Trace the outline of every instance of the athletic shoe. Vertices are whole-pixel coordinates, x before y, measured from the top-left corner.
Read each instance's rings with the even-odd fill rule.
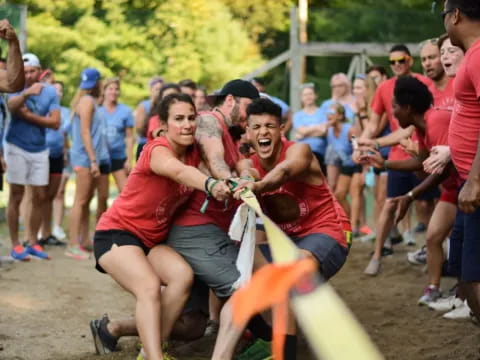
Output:
[[[416,245],[416,241],[412,233],[412,232],[407,230],[407,231],[404,232],[402,236],[403,236],[403,242],[408,246],[412,246]]]
[[[44,259],[45,260],[50,259],[49,255],[45,252],[41,246],[38,243],[32,246],[27,246],[26,248],[26,252],[30,255],[34,256],[40,259]]]
[[[426,246],[423,246],[423,247],[415,251],[407,253],[407,259],[409,263],[416,265],[425,265],[427,262],[427,253]]]
[[[438,287],[437,287],[433,285],[429,285],[424,289],[424,293],[420,298],[417,303],[419,304],[417,305],[427,305],[430,303],[435,301],[441,297],[441,293]]]
[[[360,227],[359,232],[365,235],[369,235],[373,233],[373,230],[367,225],[363,225],[365,226]]]
[[[425,232],[427,228],[425,224],[423,223],[418,223],[414,229],[413,232],[416,233],[420,233]]]
[[[113,336],[109,333],[107,326],[110,321],[107,314],[104,314],[101,320],[94,319],[90,323],[90,327],[92,334],[96,351],[97,354],[102,355],[110,353],[116,351],[116,348],[118,340]]]
[[[52,235],[56,237],[57,239],[62,240],[66,239],[66,234],[62,227],[55,225],[57,226],[54,226],[52,231]]]
[[[66,243],[62,241],[61,241],[56,237],[54,235],[50,235],[45,239],[41,239],[37,242],[41,245],[44,246],[48,245],[49,246],[66,246]]]
[[[359,241],[364,242],[373,242],[375,240],[376,234],[377,233],[373,232],[370,234],[359,237]]]
[[[0,267],[5,265],[9,265],[14,263],[16,261],[10,256],[0,256]]]
[[[29,254],[26,249],[21,245],[16,245],[11,251],[11,256],[14,260],[21,261],[26,261],[30,260],[30,258]]]
[[[379,273],[380,269],[380,261],[375,259],[372,257],[369,263],[364,271],[364,274],[372,276],[376,276]]]
[[[386,243],[389,242],[390,242],[391,245],[395,245],[399,244],[403,242],[403,238],[401,234],[399,232],[397,227],[396,226],[392,228],[387,238]]]
[[[235,357],[235,360],[264,360],[273,359],[271,349],[271,342],[268,342],[259,338],[249,346],[240,354]]]
[[[384,257],[388,256],[393,255],[394,251],[393,252],[393,248],[389,247],[382,247],[381,254],[382,257]],[[370,254],[370,256],[373,256],[374,252],[372,251]]]
[[[204,336],[215,336],[218,334],[219,328],[219,323],[216,321],[212,320],[208,320],[207,324],[205,329]]]
[[[87,252],[77,245],[77,246],[67,248],[66,252],[65,250],[65,255],[74,259],[79,260],[87,260],[90,258],[90,254],[91,253]]]
[[[463,301],[459,298],[454,295],[444,298],[439,298],[435,301],[429,303],[428,306],[431,310],[439,311],[444,312],[452,310],[457,308],[463,306]]]
[[[136,359],[137,360],[148,360],[142,348],[139,353]],[[164,360],[177,360],[176,358],[166,352],[163,352],[163,356]]]
[[[458,320],[459,319],[470,319],[470,311],[471,311],[468,305],[466,300],[465,300],[462,305],[448,312],[443,315],[443,318],[450,319]]]

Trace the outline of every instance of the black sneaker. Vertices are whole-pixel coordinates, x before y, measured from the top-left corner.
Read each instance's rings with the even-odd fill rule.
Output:
[[[392,248],[388,247],[382,247],[381,254],[382,257],[393,255],[394,252]],[[373,256],[374,252],[372,251],[370,254],[370,256]]]
[[[418,223],[413,231],[416,233],[422,233],[426,231],[427,229],[426,225],[423,223]]]
[[[116,351],[118,339],[111,335],[108,330],[107,326],[110,321],[107,314],[104,314],[101,320],[94,319],[90,323],[90,327],[92,334],[96,351],[97,354],[102,355],[110,353]]]
[[[45,239],[41,239],[37,242],[41,245],[44,246],[66,246],[66,243],[62,241],[59,240],[59,239],[52,235],[50,235]]]

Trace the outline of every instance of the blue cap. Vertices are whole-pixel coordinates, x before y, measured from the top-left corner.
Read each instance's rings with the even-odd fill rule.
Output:
[[[99,80],[101,76],[99,71],[97,69],[93,68],[86,68],[82,71],[81,75],[81,79],[80,88],[86,90],[91,89],[96,85]]]

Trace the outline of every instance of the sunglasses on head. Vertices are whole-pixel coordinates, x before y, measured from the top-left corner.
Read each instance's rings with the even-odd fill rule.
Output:
[[[406,62],[409,58],[409,56],[401,56],[403,57],[393,58],[389,59],[390,66],[391,65],[400,64],[405,64]]]

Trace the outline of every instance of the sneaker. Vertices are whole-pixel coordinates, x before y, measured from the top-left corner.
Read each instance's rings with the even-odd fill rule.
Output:
[[[421,233],[425,232],[427,228],[425,224],[423,223],[418,223],[414,229],[413,232],[416,233]]]
[[[208,320],[207,323],[204,334],[204,336],[215,336],[218,334],[219,328],[219,323],[216,321],[212,320]]]
[[[12,249],[10,254],[13,259],[19,261],[26,261],[30,260],[30,258],[29,254],[26,249],[21,245],[17,245]]]
[[[52,235],[57,238],[57,239],[62,240],[66,239],[66,234],[62,227],[58,226],[54,226],[52,231]]]
[[[372,234],[365,235],[360,237],[359,240],[359,241],[364,242],[372,242],[374,241],[376,237],[376,233],[374,232],[370,233]]]
[[[373,258],[372,257],[369,263],[364,271],[364,274],[372,276],[376,276],[379,273],[380,269],[380,261]]]
[[[369,235],[373,233],[373,230],[367,225],[363,225],[365,226],[360,227],[359,232],[365,235]]]
[[[80,247],[78,245],[76,246],[67,248],[66,252],[65,250],[65,255],[74,259],[79,260],[88,260],[90,257],[90,253],[84,250]]]
[[[97,354],[102,355],[114,352],[116,349],[118,339],[111,335],[108,330],[107,326],[110,321],[107,314],[104,314],[101,320],[94,319],[90,323],[90,327],[92,334],[96,351]]]
[[[49,246],[66,246],[66,243],[62,241],[61,241],[56,237],[54,235],[50,235],[45,239],[41,239],[37,242],[41,245],[44,246],[48,245]]]
[[[403,242],[403,238],[401,234],[399,232],[397,227],[393,227],[390,232],[387,238],[387,242],[390,242],[391,245],[396,245]]]
[[[427,262],[427,253],[426,246],[423,246],[423,247],[415,251],[407,253],[407,259],[409,263],[416,265],[425,265]]]
[[[10,265],[14,263],[16,261],[10,256],[0,256],[0,267],[6,265]]]
[[[382,247],[381,254],[382,257],[384,257],[388,256],[393,255],[394,251],[393,252],[393,248],[389,247]],[[370,256],[373,256],[374,252],[372,251],[370,254]]]
[[[427,305],[431,302],[435,301],[441,297],[441,293],[438,287],[437,287],[433,285],[429,285],[424,289],[424,293],[420,298],[417,303],[419,304],[417,305]]]
[[[463,301],[459,298],[455,296],[451,296],[444,298],[440,298],[435,301],[429,303],[428,306],[431,310],[439,311],[444,312],[456,309],[457,308],[463,306]]]
[[[38,244],[36,244],[32,246],[27,246],[26,248],[26,252],[30,255],[34,256],[40,259],[44,259],[45,260],[50,259],[49,255],[43,250],[42,246],[37,243]]]
[[[148,360],[145,353],[144,354],[143,347],[139,352],[138,356],[137,356],[136,360]],[[170,354],[164,351],[163,352],[163,359],[166,360],[178,360]]]
[[[407,230],[407,231],[404,232],[402,236],[403,238],[403,242],[408,246],[412,246],[416,245],[416,241],[412,233],[412,232]]]
[[[443,318],[450,319],[456,319],[454,320],[463,319],[470,319],[470,309],[468,305],[466,300],[464,300],[462,305],[459,306],[453,310],[452,310],[448,312],[443,315]]]
[[[240,354],[235,357],[235,360],[265,360],[272,359],[271,344],[272,343],[258,338],[250,345]]]

